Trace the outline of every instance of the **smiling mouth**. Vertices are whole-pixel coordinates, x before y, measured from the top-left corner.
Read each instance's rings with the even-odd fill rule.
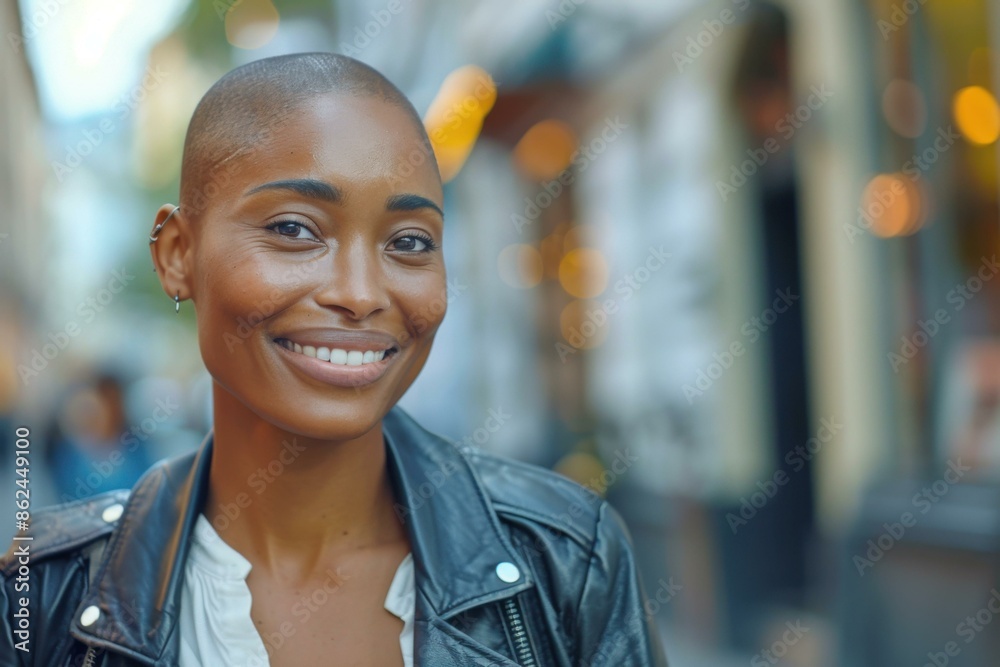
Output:
[[[349,350],[341,348],[323,346],[301,345],[286,338],[277,338],[273,341],[290,352],[329,363],[335,366],[361,366],[378,363],[395,355],[398,351],[398,347],[394,345],[385,349],[355,350]]]

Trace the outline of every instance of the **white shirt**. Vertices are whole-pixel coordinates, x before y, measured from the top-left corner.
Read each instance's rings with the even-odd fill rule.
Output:
[[[252,597],[245,580],[251,569],[251,563],[221,539],[205,516],[199,513],[185,567],[179,622],[180,642],[179,667],[267,667],[269,663],[267,648],[278,650],[284,641],[294,641],[294,627],[304,620],[293,615],[287,620],[291,628],[287,637],[277,632],[268,637],[266,647],[251,618]],[[405,622],[399,640],[405,667],[413,667],[414,572],[411,552],[400,563],[390,585],[384,604],[385,609]]]

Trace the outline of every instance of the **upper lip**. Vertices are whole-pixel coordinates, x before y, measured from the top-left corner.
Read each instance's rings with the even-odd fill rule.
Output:
[[[398,347],[397,339],[387,332],[375,329],[353,330],[334,328],[311,328],[289,331],[276,336],[274,340],[285,339],[302,346],[324,347],[335,349],[366,351],[374,351],[385,350]]]

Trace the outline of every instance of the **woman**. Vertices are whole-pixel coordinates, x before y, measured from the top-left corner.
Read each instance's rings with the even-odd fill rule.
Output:
[[[664,665],[624,527],[615,511],[584,488],[542,469],[458,448],[421,427],[395,404],[417,377],[429,352],[446,304],[441,180],[420,118],[401,92],[374,70],[345,56],[317,53],[263,59],[231,71],[209,90],[194,112],[185,142],[179,205],[160,208],[150,239],[152,258],[162,286],[178,308],[189,299],[196,310],[200,351],[213,382],[214,429],[197,453],[154,466],[132,490],[35,513],[32,526],[30,593],[19,593],[17,541],[3,562],[4,657],[15,664],[194,665],[542,665]],[[19,597],[30,596],[31,654],[17,650]]]

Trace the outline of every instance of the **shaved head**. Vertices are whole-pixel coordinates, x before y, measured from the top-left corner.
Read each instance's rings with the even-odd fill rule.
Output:
[[[183,153],[180,189],[180,205],[187,213],[197,217],[220,183],[228,181],[233,171],[239,168],[240,159],[252,153],[256,146],[266,141],[305,103],[316,97],[333,93],[375,97],[400,108],[411,116],[421,142],[434,162],[434,156],[422,119],[404,94],[378,71],[355,59],[339,54],[315,52],[284,55],[254,61],[228,72],[207,91],[195,109],[187,131]]]

